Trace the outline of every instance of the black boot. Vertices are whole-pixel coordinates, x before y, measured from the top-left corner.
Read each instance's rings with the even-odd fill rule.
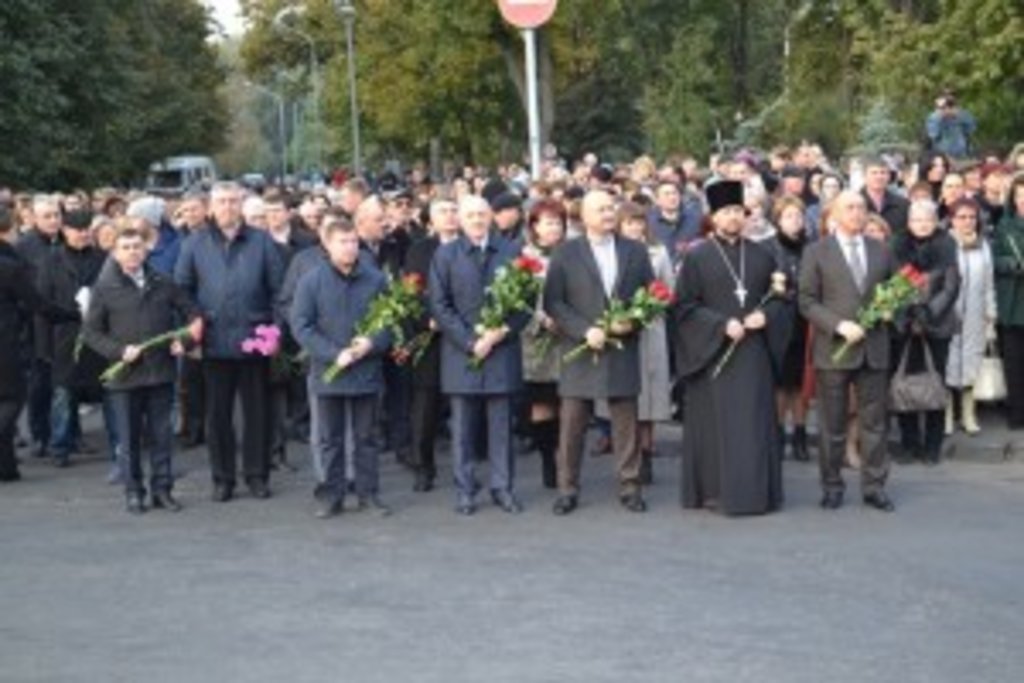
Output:
[[[808,449],[806,427],[803,425],[797,425],[794,430],[793,439],[793,457],[796,461],[805,462],[810,460]]]
[[[534,424],[534,442],[541,458],[542,481],[545,488],[554,490],[557,486],[557,472],[555,456],[558,438],[558,421],[548,421]]]

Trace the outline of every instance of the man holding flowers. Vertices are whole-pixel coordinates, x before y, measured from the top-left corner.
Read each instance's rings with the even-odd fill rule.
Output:
[[[430,308],[442,336],[441,359],[441,389],[451,399],[453,465],[457,497],[456,512],[469,516],[476,511],[475,497],[479,488],[474,472],[479,440],[476,436],[485,429],[490,466],[490,491],[493,502],[508,513],[518,513],[523,509],[514,492],[514,468],[512,434],[512,395],[522,389],[522,354],[519,335],[531,319],[534,303],[520,295],[519,279],[513,271],[519,252],[517,246],[495,233],[489,233],[492,212],[486,201],[478,196],[466,196],[460,203],[459,211],[462,236],[438,247],[432,262],[429,282]]]
[[[637,399],[641,390],[641,378],[637,323],[627,316],[611,315],[609,311],[626,309],[638,291],[645,290],[654,278],[646,246],[616,234],[618,217],[612,198],[606,191],[594,190],[583,197],[582,212],[585,234],[564,243],[552,254],[544,291],[544,308],[562,333],[574,344],[586,344],[590,353],[574,354],[563,365],[559,386],[561,405],[559,448],[557,459],[558,496],[553,508],[555,515],[567,515],[578,506],[580,467],[586,429],[596,400],[607,400],[612,424],[612,442],[617,464],[620,503],[631,512],[645,512],[640,480],[640,456],[637,441]]]
[[[892,258],[885,246],[862,236],[867,217],[866,200],[856,192],[844,191],[834,200],[832,216],[837,225],[835,233],[809,246],[800,267],[799,310],[814,328],[813,361],[816,372],[823,433],[820,463],[823,508],[834,511],[842,506],[845,486],[841,473],[847,436],[850,387],[856,386],[864,461],[861,470],[861,490],[865,505],[887,512],[895,509],[884,489],[889,471],[887,406],[890,345],[888,325],[879,315],[871,315],[876,294],[887,282],[894,270]]]

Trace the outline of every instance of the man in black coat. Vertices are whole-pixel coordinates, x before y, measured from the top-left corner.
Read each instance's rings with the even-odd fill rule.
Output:
[[[554,514],[570,514],[578,505],[580,465],[586,428],[596,400],[608,400],[612,426],[612,440],[617,462],[620,503],[631,512],[646,511],[639,478],[640,458],[637,443],[637,399],[641,390],[641,371],[636,331],[630,325],[610,331],[623,348],[611,348],[609,336],[597,323],[614,298],[628,302],[638,289],[646,287],[654,278],[647,250],[644,245],[615,234],[617,215],[611,195],[602,190],[593,190],[584,199],[581,213],[586,233],[561,245],[552,255],[544,292],[544,307],[562,332],[574,345],[585,342],[591,349],[587,355],[563,367],[559,390],[562,401],[559,446],[557,461],[559,496],[554,505]]]
[[[0,206],[0,482],[20,480],[14,448],[16,423],[25,399],[26,388],[24,367],[27,360],[23,343],[23,334],[33,314],[43,316],[55,321],[73,322],[80,319],[77,307],[61,308],[43,298],[33,283],[32,270],[29,264],[22,259],[10,242],[14,235],[11,215],[5,207]]]
[[[152,506],[178,512],[180,506],[171,493],[173,481],[171,464],[173,428],[171,415],[176,371],[174,357],[184,352],[183,339],[144,352],[139,346],[151,338],[179,329],[186,320],[192,322],[190,341],[200,338],[202,325],[198,310],[172,280],[146,263],[149,234],[129,227],[117,235],[112,254],[96,283],[83,329],[83,341],[110,363],[121,362],[129,364],[124,373],[106,384],[121,445],[118,453],[119,465],[126,487],[126,508],[129,513],[140,514],[145,510],[145,490],[141,463],[142,431],[145,426],[150,454],[150,491]]]
[[[435,445],[441,421],[443,402],[440,378],[440,336],[437,332],[437,324],[425,307],[424,315],[410,329],[410,338],[433,331],[432,337],[419,362],[412,367],[412,399],[411,403],[412,449],[411,464],[415,474],[414,492],[426,492],[433,488],[436,476]],[[425,285],[429,280],[431,263],[438,247],[459,238],[458,206],[451,199],[437,199],[430,206],[430,236],[411,245],[406,258],[405,273],[417,275]],[[425,288],[423,297],[424,305],[428,300],[428,294]],[[413,359],[400,359],[407,364]]]
[[[44,457],[47,453],[51,434],[52,372],[50,353],[52,342],[50,338],[50,322],[45,316],[37,315],[33,319],[31,329],[33,350],[27,392],[29,426],[32,439],[37,446],[37,456]],[[18,253],[28,267],[33,283],[39,284],[38,275],[44,271],[53,251],[60,242],[60,231],[62,224],[62,210],[56,198],[40,194],[33,201],[34,226],[18,239],[15,246]]]
[[[865,165],[865,185],[862,191],[862,195],[870,212],[879,215],[886,221],[895,236],[907,230],[908,220],[909,202],[890,188],[892,173],[885,161],[880,158],[876,157],[866,160]]]
[[[861,486],[864,503],[879,510],[891,511],[895,508],[884,490],[889,470],[887,447],[888,423],[887,407],[890,357],[889,330],[884,323],[867,330],[856,322],[859,309],[871,303],[876,287],[890,277],[893,271],[892,258],[885,246],[862,236],[866,218],[866,206],[862,195],[852,191],[843,191],[833,202],[833,217],[837,225],[835,233],[818,241],[808,248],[800,265],[799,310],[814,328],[812,360],[816,373],[823,432],[820,466],[823,492],[821,507],[832,511],[842,506],[845,487],[841,472],[847,436],[850,387],[855,385],[863,447],[864,463],[861,469]],[[835,359],[833,355],[844,341],[853,345],[843,358]]]
[[[80,322],[63,322],[50,325],[44,337],[52,342],[48,350],[54,389],[51,410],[51,434],[49,446],[56,467],[67,467],[72,452],[78,450],[81,434],[78,413],[79,404],[85,400],[99,401],[100,389],[98,377],[103,368],[103,361],[96,353],[82,346],[80,337],[81,327]],[[91,216],[86,212],[70,212],[65,216],[61,243],[50,255],[49,260],[39,275],[39,288],[44,296],[65,307],[78,306],[84,315],[89,306],[92,288],[106,259],[106,254],[92,245],[90,230]]]

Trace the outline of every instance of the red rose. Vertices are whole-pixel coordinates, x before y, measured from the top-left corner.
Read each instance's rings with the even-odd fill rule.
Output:
[[[648,291],[654,298],[662,302],[670,302],[673,297],[672,293],[664,282],[656,279],[649,287]]]
[[[537,259],[525,255],[517,258],[514,263],[515,268],[535,274],[542,272],[544,267],[542,262]]]
[[[408,273],[403,278],[403,283],[409,288],[418,293],[424,290],[424,282],[422,276],[418,273]]]

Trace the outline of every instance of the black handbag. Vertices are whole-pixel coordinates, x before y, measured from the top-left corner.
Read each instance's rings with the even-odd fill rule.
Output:
[[[933,357],[927,341],[922,338],[925,367],[921,372],[907,374],[907,367],[912,341],[908,341],[904,348],[897,371],[891,380],[890,393],[890,409],[898,413],[914,413],[924,411],[939,411],[945,409],[949,399],[948,392],[941,374],[936,370]]]

